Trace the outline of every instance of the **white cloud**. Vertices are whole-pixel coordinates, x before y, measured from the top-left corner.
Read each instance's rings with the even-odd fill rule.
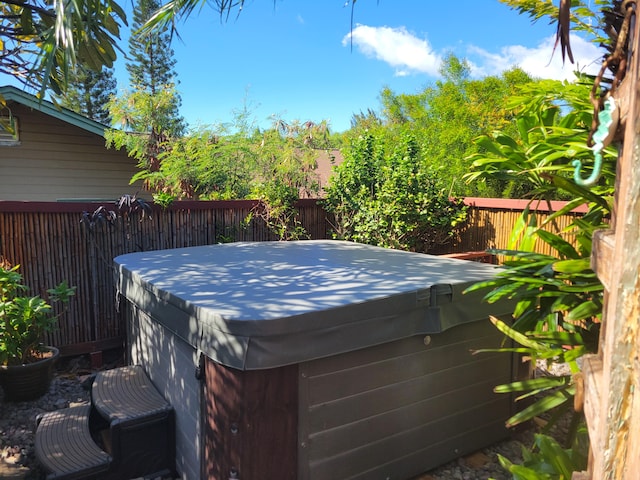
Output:
[[[567,58],[563,67],[560,45],[552,55],[556,35],[551,35],[534,48],[530,48],[519,45],[504,46],[497,52],[490,52],[476,46],[467,46],[465,52],[456,54],[467,59],[471,67],[472,76],[477,77],[496,75],[516,65],[535,77],[551,79],[573,79],[575,70],[580,70],[595,75],[601,66],[602,52],[597,46],[575,35],[571,35],[571,47],[576,64],[571,64]],[[409,32],[405,27],[375,27],[364,25],[357,25],[352,32],[343,38],[342,44],[348,46],[352,40],[353,45],[366,56],[385,62],[395,69],[395,76],[405,76],[413,74],[424,74],[434,77],[439,76],[439,69],[444,55],[450,51],[437,53],[426,39],[422,39]]]
[[[518,45],[502,47],[499,53],[492,53],[477,47],[472,46],[468,48],[468,57],[472,66],[472,74],[476,77],[499,74],[503,71],[516,65],[535,77],[560,80],[569,79],[574,79],[574,71],[578,70],[593,74],[597,73],[600,67],[602,58],[602,50],[593,44],[575,35],[571,35],[570,41],[575,64],[571,64],[567,57],[563,66],[560,44],[553,53],[555,34],[545,39],[535,48],[529,48]]]
[[[342,41],[343,45],[349,45],[351,41],[365,55],[385,62],[395,68],[397,76],[404,76],[413,73],[425,73],[432,76],[437,76],[442,57],[435,52],[427,41],[419,38],[408,32],[404,27],[396,28],[386,27],[374,27],[363,25],[357,25],[350,34],[344,37]]]

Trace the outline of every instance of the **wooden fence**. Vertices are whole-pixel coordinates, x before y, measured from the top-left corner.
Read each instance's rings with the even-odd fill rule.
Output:
[[[531,204],[526,200],[481,198],[465,198],[465,204],[469,206],[467,223],[460,231],[450,245],[444,246],[434,253],[451,253],[475,251],[483,251],[489,249],[502,249],[507,248],[514,225],[527,206],[536,219],[537,225],[541,225],[547,221],[552,213],[559,210],[565,206],[566,202],[555,201],[548,204],[544,202],[535,202]],[[571,244],[576,245],[574,235],[566,229],[578,215],[583,215],[587,210],[586,204],[574,210],[569,214],[560,216],[554,219],[545,229],[558,233]],[[556,254],[548,244],[538,241],[535,247],[537,252],[545,254]]]
[[[258,203],[251,201],[178,202],[165,210],[155,207],[151,220],[119,219],[115,228],[101,227],[90,230],[80,222],[83,212],[92,212],[101,204],[85,203],[21,202],[2,201],[0,205],[0,259],[19,266],[33,294],[42,294],[63,280],[77,287],[76,295],[60,318],[59,329],[46,339],[48,343],[59,346],[64,354],[76,354],[104,350],[122,345],[125,331],[122,316],[117,312],[112,259],[124,253],[203,245],[232,241],[264,241],[277,239],[258,218],[248,222],[247,218]],[[516,201],[488,199],[468,199],[469,221],[451,245],[441,247],[436,253],[466,252],[505,247],[513,225],[524,206]],[[331,238],[331,225],[326,213],[315,200],[301,200],[298,205],[300,222],[312,239]],[[561,229],[571,221],[572,214],[558,220],[558,225]],[[542,221],[550,213],[542,211],[538,213]]]

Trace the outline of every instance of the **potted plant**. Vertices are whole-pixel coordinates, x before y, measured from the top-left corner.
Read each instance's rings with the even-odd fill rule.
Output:
[[[27,295],[28,287],[22,283],[22,276],[18,271],[19,265],[10,268],[0,265],[0,384],[7,400],[15,401],[32,400],[40,397],[48,391],[53,372],[53,367],[59,355],[58,348],[42,345],[43,335],[56,327],[58,318],[49,302],[61,302],[65,305],[75,293],[75,287],[69,287],[65,281],[52,289],[47,290],[48,301],[39,296]]]

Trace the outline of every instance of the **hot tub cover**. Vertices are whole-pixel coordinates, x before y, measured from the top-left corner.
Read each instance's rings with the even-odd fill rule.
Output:
[[[482,293],[461,294],[471,284],[493,277],[497,267],[486,264],[400,251],[343,241],[319,240],[314,241],[233,243],[126,254],[115,258],[119,293],[168,329],[216,361],[227,366],[244,370],[271,368],[334,355],[419,334],[436,334],[459,324],[487,319],[489,314],[501,316],[512,312],[512,306],[482,303]]]

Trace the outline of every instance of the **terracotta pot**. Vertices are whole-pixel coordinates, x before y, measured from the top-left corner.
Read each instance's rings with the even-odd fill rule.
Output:
[[[26,364],[13,366],[0,366],[0,385],[4,392],[4,399],[10,401],[23,401],[34,400],[39,398],[48,392],[53,374],[53,368],[59,356],[59,350],[54,347],[45,347],[52,352],[51,356],[38,361]]]

